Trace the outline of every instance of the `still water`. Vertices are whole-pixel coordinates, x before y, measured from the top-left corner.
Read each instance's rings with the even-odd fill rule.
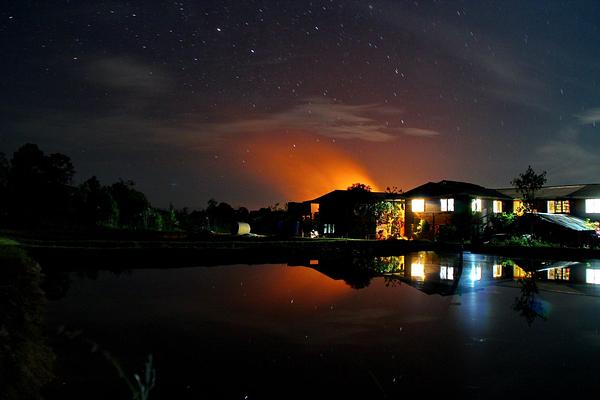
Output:
[[[150,395],[150,399],[381,398],[400,398],[412,394],[490,398],[596,394],[600,357],[600,262],[550,262],[506,259],[469,253],[448,255],[420,252],[394,257],[349,257],[343,260],[298,260],[286,265],[236,265],[174,269],[135,269],[117,274],[106,271],[49,275],[46,322],[52,346],[57,355],[60,380],[49,389],[48,398],[132,398],[124,380],[119,377],[117,369],[102,354],[109,354],[127,375],[141,373],[148,354],[152,354],[157,383]]]

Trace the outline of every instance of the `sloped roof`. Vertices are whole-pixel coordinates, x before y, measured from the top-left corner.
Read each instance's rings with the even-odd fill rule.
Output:
[[[551,200],[553,199],[568,198],[574,193],[580,190],[585,188],[586,185],[562,185],[560,186],[547,186],[541,188],[535,192],[535,197],[539,199]],[[520,198],[521,196],[514,187],[506,188],[496,189],[500,192],[514,199]]]
[[[501,199],[510,199],[510,197],[494,189],[490,189],[477,185],[469,183],[456,181],[443,180],[439,182],[429,182],[404,193],[404,197],[408,198],[423,197],[440,197],[471,196],[486,198]]]
[[[542,220],[548,222],[559,225],[565,228],[576,231],[593,231],[594,229],[589,226],[585,221],[579,218],[564,214],[534,213],[536,214],[530,214],[531,216]]]
[[[305,203],[320,203],[330,201],[342,202],[347,201],[380,201],[392,199],[397,199],[402,197],[402,195],[397,193],[377,192],[346,190],[335,190],[311,200],[305,201]]]
[[[584,187],[571,194],[570,197],[575,198],[600,198],[600,184],[586,184],[588,185],[583,185]]]

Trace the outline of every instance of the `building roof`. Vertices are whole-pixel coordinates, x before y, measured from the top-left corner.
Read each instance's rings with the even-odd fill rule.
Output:
[[[401,198],[403,196],[397,193],[377,192],[354,190],[335,190],[314,199],[303,202],[306,203],[321,203],[331,201],[331,202],[362,201],[381,201]]]
[[[571,198],[600,198],[600,184],[585,184],[583,188],[578,190],[570,195]]]
[[[590,227],[585,221],[579,218],[564,214],[535,213],[530,215],[535,218],[558,225],[571,230],[578,231],[594,231],[594,228]]]
[[[469,183],[456,181],[443,180],[439,182],[429,182],[404,193],[403,196],[407,198],[426,197],[440,197],[472,196],[476,197],[499,199],[510,199],[512,198],[496,190]]]
[[[535,192],[535,198],[542,200],[567,199],[571,198],[573,199],[582,198],[600,198],[600,184],[577,184],[575,185],[544,186]],[[521,197],[516,188],[513,187],[509,188],[504,188],[496,189],[500,192],[514,199],[517,199]]]

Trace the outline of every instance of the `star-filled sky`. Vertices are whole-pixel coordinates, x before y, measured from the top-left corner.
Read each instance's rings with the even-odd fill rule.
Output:
[[[361,181],[381,190],[394,186],[406,190],[427,181],[446,179],[464,180],[492,187],[508,186],[511,179],[530,164],[537,170],[547,170],[550,183],[600,183],[600,3],[596,1],[305,1],[301,0],[135,1],[19,1],[6,3],[0,11],[0,40],[2,53],[0,91],[0,151],[9,155],[26,142],[38,143],[44,151],[70,155],[77,169],[77,183],[95,174],[106,184],[121,178],[134,180],[155,205],[203,208],[209,198],[251,208],[309,198]]]

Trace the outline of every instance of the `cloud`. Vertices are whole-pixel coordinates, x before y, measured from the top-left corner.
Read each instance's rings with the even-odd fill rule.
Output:
[[[258,133],[267,131],[292,132],[303,132],[334,139],[351,140],[360,140],[370,142],[388,142],[397,139],[400,134],[405,134],[415,136],[435,136],[440,133],[430,130],[406,127],[395,127],[403,114],[403,109],[386,105],[368,104],[351,105],[336,103],[320,98],[309,98],[304,101],[281,112],[263,115],[257,118],[228,122],[206,124],[203,130],[217,132],[223,135],[250,133]]]
[[[88,67],[89,76],[93,82],[111,89],[121,90],[138,93],[146,95],[151,94],[159,94],[163,93],[169,89],[171,85],[171,80],[166,73],[159,68],[141,62],[129,57],[106,57],[99,58],[91,62]]]
[[[443,52],[449,60],[456,60],[461,64],[461,69],[475,71],[483,78],[485,86],[478,84],[473,88],[482,95],[492,96],[497,100],[531,108],[541,111],[550,111],[551,105],[548,94],[548,86],[538,77],[546,71],[537,67],[534,63],[525,61],[519,54],[516,45],[511,49],[506,41],[475,29],[469,30],[465,26],[443,21],[436,17],[417,15],[399,2],[388,1],[388,10],[380,16],[383,21],[401,32],[406,31],[418,41],[423,42],[422,46]]]
[[[576,116],[580,122],[582,124],[586,125],[591,124],[595,124],[599,122],[600,122],[600,108],[593,108],[595,109],[590,109],[585,111],[584,113],[577,115]]]
[[[595,149],[596,147],[581,143],[579,128],[569,126],[561,130],[555,137],[551,138],[537,149],[538,156],[541,156],[540,164],[548,171],[548,175],[556,181],[568,182],[581,181],[595,182],[597,179],[597,171],[600,170],[600,155]]]
[[[405,134],[410,136],[427,137],[432,137],[440,135],[441,134],[437,131],[427,129],[413,128],[401,128],[400,130]]]

